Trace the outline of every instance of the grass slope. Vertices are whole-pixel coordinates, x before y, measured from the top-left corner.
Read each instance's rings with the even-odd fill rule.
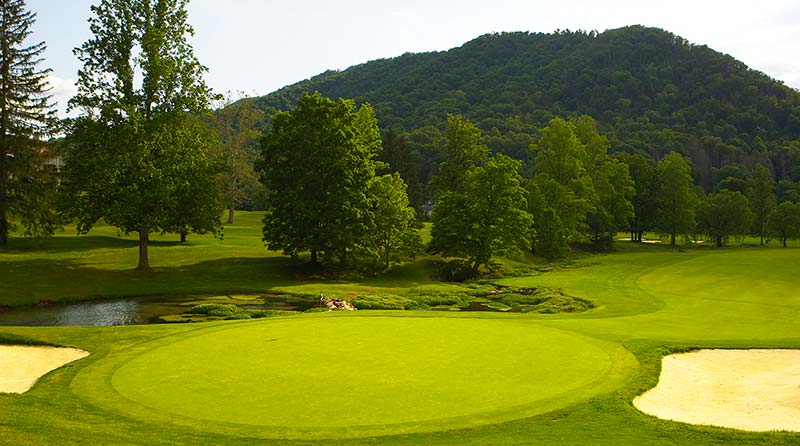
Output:
[[[772,248],[691,249],[680,252],[657,246],[637,246],[621,243],[617,253],[580,258],[566,268],[502,280],[506,285],[522,287],[545,286],[563,289],[568,294],[593,300],[598,307],[585,313],[552,315],[428,312],[362,312],[352,315],[307,315],[281,320],[106,328],[84,327],[6,327],[0,330],[6,339],[16,336],[89,350],[93,355],[49,374],[25,395],[0,395],[0,444],[225,445],[269,444],[278,445],[517,445],[521,444],[652,445],[800,445],[798,433],[750,433],[670,422],[644,415],[632,407],[631,399],[657,382],[662,355],[695,347],[744,348],[800,348],[800,280],[797,276],[800,250]],[[85,298],[86,289],[108,294],[139,289],[147,291],[193,287],[258,287],[259,292],[274,289],[402,289],[413,284],[430,283],[423,264],[406,266],[388,277],[337,282],[293,279],[273,255],[227,235],[225,242],[197,237],[189,246],[157,246],[153,254],[163,268],[154,276],[116,277],[123,282],[103,281],[103,274],[125,274],[130,266],[115,258],[136,255],[132,247],[91,247],[37,250],[20,243],[0,254],[2,299],[17,299],[7,290],[32,287],[52,301],[68,294],[57,287],[91,280],[95,270],[102,279],[96,284],[77,283],[68,298]],[[5,266],[35,260],[56,269],[66,258],[85,266],[42,285],[42,271],[33,271],[15,283]],[[598,377],[598,350],[611,353],[612,376],[600,386],[584,384]],[[204,262],[217,262],[207,273],[224,284],[202,276],[197,267]],[[87,242],[65,237],[47,242],[75,246]],[[236,419],[257,425],[233,423],[228,410],[241,410]],[[251,268],[238,269],[240,258],[253,258]],[[257,223],[241,232],[257,233]],[[317,417],[324,406],[332,416]],[[331,376],[331,388],[319,383]],[[265,439],[276,435],[292,439]]]

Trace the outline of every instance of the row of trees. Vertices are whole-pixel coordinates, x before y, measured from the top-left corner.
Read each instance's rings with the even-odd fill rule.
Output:
[[[388,266],[393,258],[421,250],[413,214],[422,199],[417,167],[405,138],[389,130],[382,139],[373,108],[367,103],[358,108],[353,101],[328,99],[318,94],[304,94],[293,112],[277,112],[258,152],[254,149],[263,115],[251,100],[229,104],[212,117],[210,105],[216,98],[201,78],[207,69],[197,60],[187,39],[193,32],[187,21],[186,0],[104,0],[92,8],[92,38],[74,52],[84,64],[78,76],[79,93],[70,103],[82,116],[67,123],[63,149],[61,216],[54,211],[57,178],[46,165],[52,154],[43,140],[52,114],[45,79],[48,71],[35,68],[45,44],[22,47],[34,18],[21,0],[0,0],[2,61],[0,139],[0,243],[6,243],[12,214],[33,235],[51,233],[63,217],[77,221],[79,231],[86,234],[100,218],[124,231],[139,233],[139,270],[149,270],[148,243],[152,232],[213,232],[220,228],[220,209],[228,206],[230,223],[244,196],[261,189],[266,209],[264,239],[270,247],[293,255],[310,250],[312,262],[333,261],[344,267],[359,264]],[[492,156],[478,127],[460,116],[449,115],[442,139],[428,141],[447,148],[427,190],[434,201],[431,253],[467,258],[471,275],[490,264],[493,255],[529,250],[552,259],[566,255],[572,242],[588,242],[606,249],[619,229],[629,228],[633,240],[641,240],[647,231],[669,234],[673,245],[680,234],[705,234],[721,246],[728,238],[750,232],[784,241],[796,236],[797,206],[787,202],[776,207],[775,186],[766,167],[756,168],[743,193],[741,182],[723,180],[708,198],[693,185],[691,168],[682,155],[672,152],[657,163],[642,155],[609,155],[610,144],[592,118],[554,119],[531,142],[526,164],[502,154]],[[255,165],[265,188],[257,186]]]

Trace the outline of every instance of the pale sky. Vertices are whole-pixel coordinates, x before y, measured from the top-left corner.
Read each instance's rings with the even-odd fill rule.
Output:
[[[604,1],[594,0],[348,0],[326,1],[299,0],[289,1],[261,0],[192,0],[189,7],[190,21],[197,33],[192,40],[198,59],[209,68],[206,81],[217,92],[242,91],[249,95],[263,95],[330,69],[342,69],[371,60],[398,56],[405,53],[448,50],[486,33],[508,31],[552,32],[557,29],[605,30],[635,24],[663,28],[697,44],[703,44],[739,59],[752,68],[762,71],[796,89],[800,89],[800,0],[657,1],[635,0]],[[87,22],[93,0],[27,0],[28,8],[39,14],[32,39],[46,41],[48,48],[44,65],[53,69],[51,82],[61,110],[74,92],[74,80],[80,65],[71,50],[90,37]]]

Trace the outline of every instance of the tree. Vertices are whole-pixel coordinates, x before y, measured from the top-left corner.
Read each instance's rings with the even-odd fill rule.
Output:
[[[74,51],[83,65],[78,76],[78,93],[71,102],[71,107],[81,109],[83,115],[73,122],[65,146],[64,187],[70,208],[77,219],[79,233],[87,233],[99,218],[127,232],[137,232],[139,236],[139,259],[137,270],[150,271],[148,252],[150,232],[172,230],[187,206],[180,201],[203,194],[208,185],[204,178],[214,169],[207,153],[209,142],[196,136],[199,131],[195,115],[208,114],[212,94],[202,79],[206,68],[198,62],[187,39],[194,32],[187,22],[186,0],[103,0],[92,8],[93,15],[89,21],[93,37]],[[218,227],[220,213],[197,212],[202,221],[190,224],[196,227]]]
[[[750,210],[747,199],[742,193],[722,190],[708,196],[705,203],[700,207],[698,214],[699,225],[700,229],[714,240],[717,247],[722,247],[730,236],[742,236],[747,233],[752,222],[753,214]]]
[[[498,153],[483,166],[472,167],[464,178],[464,191],[448,191],[441,196],[434,209],[429,251],[447,256],[468,257],[472,276],[477,275],[481,266],[487,266],[495,254],[516,253],[530,244],[530,233],[533,223],[532,215],[527,212],[527,192],[521,184],[522,178],[519,173],[521,162]]]
[[[767,225],[770,215],[775,211],[776,205],[776,198],[775,191],[776,185],[770,174],[769,169],[760,164],[753,170],[753,174],[749,182],[749,190],[748,197],[751,208],[754,215],[752,229],[754,234],[760,236],[760,244],[763,245],[765,237],[767,234]]]
[[[51,146],[42,141],[48,132],[48,122],[53,112],[46,78],[50,69],[37,69],[46,46],[44,42],[25,47],[25,41],[31,34],[36,14],[26,10],[25,0],[0,0],[0,245],[7,245],[12,217],[26,227],[26,234],[36,236],[50,236],[59,222],[53,208],[56,184],[55,171],[47,162],[54,157]]]
[[[417,169],[417,163],[404,136],[399,134],[393,129],[389,129],[384,135],[382,141],[383,149],[377,159],[387,164],[387,168],[385,173],[392,173],[397,172],[407,185],[407,192],[410,205],[418,213],[422,203],[421,190],[418,178]]]
[[[658,163],[658,176],[660,180],[659,196],[659,223],[660,229],[669,234],[671,245],[676,245],[676,237],[678,233],[688,233],[695,225],[695,209],[697,197],[694,191],[691,173],[691,168],[681,154],[675,152],[671,152]]]
[[[261,140],[261,153],[256,166],[267,189],[268,210],[264,220],[264,239],[270,249],[279,249],[292,256],[304,251],[311,251],[311,264],[319,264],[319,253],[338,259],[342,266],[346,266],[347,258],[365,238],[370,224],[368,186],[375,174],[377,154],[380,150],[381,139],[373,109],[367,103],[357,108],[352,100],[331,100],[317,93],[303,95],[292,113],[280,112],[273,116],[271,131]]]
[[[431,180],[430,187],[436,197],[448,191],[459,191],[463,190],[465,178],[468,170],[486,160],[490,151],[482,142],[482,133],[473,123],[461,116],[448,114],[445,140],[447,157],[445,161],[441,163],[438,175]]]
[[[578,139],[584,146],[582,164],[592,180],[595,200],[591,210],[586,217],[590,240],[596,248],[610,249],[615,236],[620,228],[627,227],[629,221],[633,216],[634,210],[630,200],[635,192],[633,181],[630,176],[627,165],[614,158],[608,157],[609,144],[606,137],[598,133],[596,122],[592,117],[584,115],[577,118],[572,122]]]
[[[374,241],[372,245],[381,259],[384,267],[388,268],[392,259],[406,255],[413,255],[421,250],[422,243],[415,226],[416,221],[414,209],[410,205],[407,191],[407,186],[399,174],[395,172],[394,174],[375,177],[369,184],[369,195],[371,202],[372,226],[369,231]]]
[[[656,227],[656,220],[658,209],[658,196],[659,186],[656,165],[652,160],[640,154],[619,154],[617,158],[628,165],[629,173],[633,182],[635,191],[631,199],[634,211],[633,216],[630,220],[631,241],[641,242],[645,233],[652,230]]]
[[[788,201],[783,201],[770,216],[767,227],[769,235],[776,237],[780,240],[783,247],[787,247],[787,240],[800,238],[800,206]]]
[[[264,119],[264,112],[256,108],[254,102],[248,98],[243,98],[236,102],[228,100],[226,104],[214,113],[214,122],[218,128],[222,152],[225,156],[227,166],[222,175],[223,189],[228,210],[228,224],[233,224],[235,220],[235,210],[241,203],[246,191],[256,189],[258,182],[258,177],[253,166],[257,155],[256,145],[261,133],[258,127]]]
[[[541,132],[540,138],[531,148],[534,157],[533,166],[534,177],[528,187],[531,197],[530,211],[533,215],[535,235],[533,251],[552,259],[561,257],[569,251],[567,244],[570,240],[578,240],[584,237],[588,227],[586,221],[587,215],[594,210],[598,199],[594,187],[593,181],[584,163],[592,159],[586,147],[577,136],[575,124],[560,118],[554,118]]]

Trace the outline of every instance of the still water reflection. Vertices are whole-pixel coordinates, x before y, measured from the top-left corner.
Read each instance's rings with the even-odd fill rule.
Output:
[[[9,326],[13,325],[22,326],[108,326],[147,323],[142,314],[140,302],[132,300],[111,301],[83,303],[61,305],[39,306],[30,308],[18,309],[0,310],[0,325]]]

